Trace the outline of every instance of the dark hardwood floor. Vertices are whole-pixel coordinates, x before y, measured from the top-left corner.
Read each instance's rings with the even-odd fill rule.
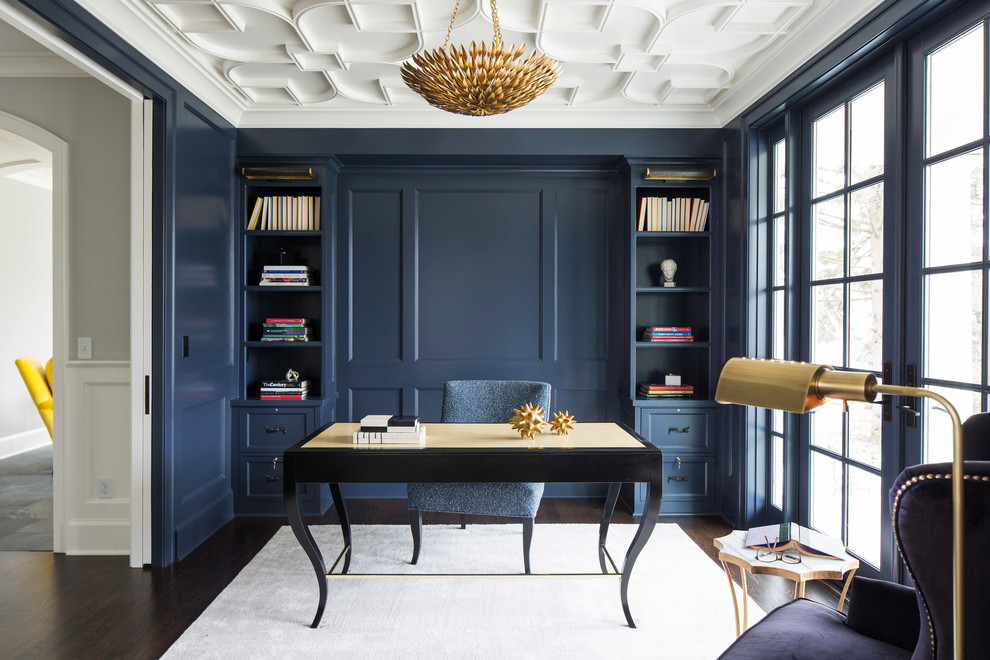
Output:
[[[163,654],[285,522],[278,518],[239,518],[232,521],[188,557],[164,569],[129,569],[126,557],[70,557],[44,552],[0,552],[0,658],[156,658]],[[540,506],[537,523],[597,523],[601,517],[601,500],[547,499]],[[407,524],[405,500],[359,500],[348,503],[352,524]],[[661,522],[676,523],[717,563],[713,540],[730,532],[732,527],[719,517],[661,517]],[[792,583],[768,575],[750,578],[750,592],[763,609],[770,609],[792,598]],[[808,586],[808,597],[834,605],[838,598],[830,587],[816,583]],[[424,523],[458,523],[459,516],[433,514],[424,516]],[[632,524],[634,518],[619,505],[612,522]],[[338,522],[332,510],[328,515],[310,522],[326,524]],[[469,524],[491,522],[480,518],[468,518]],[[730,598],[728,590],[719,597]]]

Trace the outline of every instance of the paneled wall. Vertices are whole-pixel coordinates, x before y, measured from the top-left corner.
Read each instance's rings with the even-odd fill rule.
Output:
[[[439,421],[443,383],[448,380],[482,378],[544,380],[553,386],[552,410],[569,410],[580,422],[617,419],[618,329],[608,321],[616,317],[619,197],[615,172],[569,172],[504,170],[410,169],[391,171],[345,170],[341,177],[338,234],[338,420],[356,420],[366,414],[387,412],[419,415],[423,421]]]

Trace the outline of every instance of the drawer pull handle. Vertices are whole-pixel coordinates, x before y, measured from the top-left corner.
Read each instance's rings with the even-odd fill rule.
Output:
[[[689,476],[678,477],[671,475],[667,477],[667,482],[670,483],[671,481],[680,482],[684,482],[688,481]]]
[[[668,428],[668,435],[673,433],[686,434],[690,432],[690,427],[689,425],[682,428],[677,428],[672,426]]]
[[[266,425],[265,428],[266,433],[276,433],[281,432],[282,434],[286,434],[286,427],[282,426],[276,427],[270,427]]]
[[[284,476],[278,475],[272,475],[266,474],[266,481],[270,482],[274,482],[282,480]],[[278,458],[276,457],[273,461],[273,471],[277,471],[277,466]]]

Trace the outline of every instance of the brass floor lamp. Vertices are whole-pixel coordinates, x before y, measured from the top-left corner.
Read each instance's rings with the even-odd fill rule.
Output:
[[[952,418],[953,432],[952,491],[953,515],[953,655],[956,660],[964,659],[964,580],[963,575],[964,557],[963,534],[963,451],[962,426],[958,413],[949,401],[939,394],[923,388],[879,384],[873,374],[858,372],[839,372],[826,365],[760,359],[732,358],[724,366],[718,382],[715,399],[720,402],[755,406],[803,414],[823,405],[829,399],[848,401],[873,402],[878,394],[930,398],[942,405]]]

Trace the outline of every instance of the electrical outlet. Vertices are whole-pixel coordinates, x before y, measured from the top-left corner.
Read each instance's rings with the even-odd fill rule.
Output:
[[[92,337],[78,337],[78,359],[92,359]]]
[[[113,498],[113,483],[111,477],[100,477],[98,480],[98,495],[100,499],[109,499]]]

